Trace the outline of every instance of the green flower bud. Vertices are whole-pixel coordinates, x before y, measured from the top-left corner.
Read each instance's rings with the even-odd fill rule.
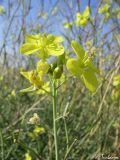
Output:
[[[55,61],[55,62],[51,64],[51,70],[54,71],[54,70],[57,66],[57,61]]]
[[[53,76],[55,79],[59,79],[61,76],[63,72],[63,66],[58,66],[60,67],[57,67],[54,69]]]
[[[54,71],[54,70],[57,66],[57,62],[56,61],[54,62],[49,66],[48,73],[52,75]]]

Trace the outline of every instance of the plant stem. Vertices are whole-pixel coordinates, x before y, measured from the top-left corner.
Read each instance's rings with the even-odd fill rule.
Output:
[[[53,91],[52,90],[53,96],[53,126],[54,136],[55,150],[55,158],[56,156],[55,160],[59,160],[58,157],[58,145],[57,132],[57,120],[56,122],[57,114],[56,106],[57,94],[56,85],[56,81],[53,79],[52,87]]]
[[[1,147],[1,156],[2,160],[4,160],[4,155],[3,142],[3,137],[1,129],[0,131],[0,135]]]
[[[68,135],[67,126],[66,122],[65,117],[63,118],[64,122],[65,129],[66,141],[67,147],[67,151],[68,153],[69,145],[68,147],[69,142]]]

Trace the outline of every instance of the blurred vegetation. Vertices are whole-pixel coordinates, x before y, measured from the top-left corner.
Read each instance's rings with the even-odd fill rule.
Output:
[[[24,38],[26,34],[46,33],[50,33],[63,36],[65,40],[64,45],[68,54],[72,54],[70,43],[71,40],[77,40],[84,48],[90,52],[95,51],[95,58],[94,62],[100,71],[100,84],[96,92],[92,94],[87,90],[78,79],[69,77],[59,90],[58,108],[58,119],[59,127],[58,131],[59,139],[59,153],[62,160],[91,160],[100,155],[108,155],[115,156],[120,158],[120,52],[120,4],[119,0],[110,0],[109,3],[110,7],[106,12],[99,9],[109,1],[101,0],[85,0],[84,2],[79,0],[28,0],[7,0],[5,1],[0,1],[0,19],[1,25],[0,34],[0,160],[54,160],[54,152],[53,133],[52,129],[53,123],[51,118],[52,116],[52,104],[50,98],[46,95],[39,95],[35,96],[30,93],[23,94],[18,92],[29,85],[19,72],[24,66],[27,70],[35,66],[36,59],[32,56],[26,58],[19,53],[19,47],[24,42]],[[91,16],[87,23],[87,25],[78,27],[74,24],[77,12],[83,12],[88,4],[91,10]],[[36,112],[40,118],[40,125],[33,125],[29,124],[29,120]],[[67,131],[68,138],[66,143],[66,129]],[[68,146],[68,152],[65,151]]]

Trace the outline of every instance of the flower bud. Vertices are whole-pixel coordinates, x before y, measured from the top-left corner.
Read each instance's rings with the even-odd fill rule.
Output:
[[[55,79],[59,79],[61,76],[63,72],[63,66],[59,66],[54,69],[53,76]]]

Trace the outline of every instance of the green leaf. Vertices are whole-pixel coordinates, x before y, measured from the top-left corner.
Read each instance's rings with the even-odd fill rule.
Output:
[[[78,57],[79,58],[82,60],[84,59],[85,53],[84,49],[80,46],[78,42],[74,41],[73,42],[72,40],[71,45],[74,51]]]
[[[98,86],[98,81],[96,77],[95,72],[89,68],[85,70],[82,77],[83,77],[84,82],[87,89],[88,88],[91,92],[95,92]]]

